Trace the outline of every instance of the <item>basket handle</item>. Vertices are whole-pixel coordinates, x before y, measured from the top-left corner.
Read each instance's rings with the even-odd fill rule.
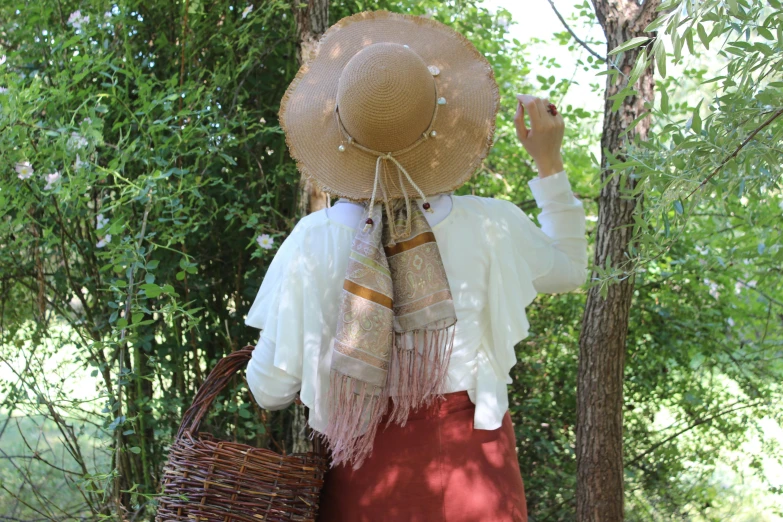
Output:
[[[233,352],[220,359],[198,390],[191,405],[184,415],[177,435],[178,439],[186,434],[190,437],[199,430],[200,424],[217,395],[223,390],[234,375],[245,366],[250,359],[255,348],[253,345],[247,345],[241,349]],[[325,446],[316,433],[312,440],[314,452],[321,455],[325,454]]]
[[[199,388],[191,405],[184,414],[177,436],[179,438],[186,434],[191,435],[198,432],[201,423],[212,403],[217,396],[226,386],[232,377],[241,369],[246,366],[247,362],[251,359],[254,346],[248,345],[241,349],[233,352],[220,359]]]

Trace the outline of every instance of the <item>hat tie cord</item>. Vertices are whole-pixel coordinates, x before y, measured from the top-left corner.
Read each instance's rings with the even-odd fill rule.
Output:
[[[413,180],[410,175],[401,163],[390,153],[378,155],[376,162],[376,170],[373,185],[373,190],[368,210],[368,217],[371,216],[376,201],[378,188],[380,187],[382,193],[393,240],[409,236],[411,231],[411,223],[410,219],[411,213],[410,198],[404,184],[402,176],[404,176],[419,195],[425,204],[426,211],[433,212],[424,193]],[[393,162],[397,170],[400,186],[406,206],[406,213],[407,217],[403,231],[398,233],[396,224],[393,219],[387,191],[381,176],[383,165],[386,160]],[[371,217],[369,217],[364,227],[364,232],[367,232],[373,225]]]

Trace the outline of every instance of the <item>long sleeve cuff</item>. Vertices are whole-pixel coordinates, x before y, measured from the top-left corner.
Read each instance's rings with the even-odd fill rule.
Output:
[[[565,170],[544,178],[536,178],[528,182],[534,198],[541,211],[538,215],[541,230],[548,238],[548,242],[551,248],[551,265],[535,280],[535,286],[540,293],[557,293],[571,290],[584,283],[587,263],[587,245],[585,212],[582,202],[574,196]]]
[[[538,216],[538,220],[545,234],[555,240],[570,238],[584,239],[586,230],[585,214],[582,202],[573,195],[569,179],[564,170],[553,175],[542,178],[536,178],[528,182],[529,186],[539,208],[542,209]]]
[[[549,202],[571,203],[572,193],[571,184],[565,171],[561,171],[557,173],[543,178],[539,177],[535,177],[528,182],[532,194],[537,204],[538,208],[543,208]]]
[[[285,408],[293,401],[301,387],[301,381],[274,365],[274,354],[275,344],[262,335],[247,366],[246,377],[249,389],[260,406],[269,410],[276,410]]]

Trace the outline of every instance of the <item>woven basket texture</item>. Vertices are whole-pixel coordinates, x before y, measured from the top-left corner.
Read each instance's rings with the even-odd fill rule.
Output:
[[[245,366],[251,357],[253,346],[247,346],[220,360],[198,391],[192,405],[185,414],[175,441],[170,450],[168,462],[164,468],[163,485],[156,521],[210,521],[233,522],[286,521],[314,521],[317,517],[319,496],[327,466],[326,452],[318,436],[313,437],[313,451],[302,454],[283,455],[271,450],[228,441],[219,440],[208,434],[198,432],[199,426],[216,396],[221,392],[236,373]]]

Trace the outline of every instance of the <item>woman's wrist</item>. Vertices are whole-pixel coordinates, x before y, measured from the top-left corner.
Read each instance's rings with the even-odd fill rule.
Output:
[[[560,154],[556,154],[558,155],[550,158],[534,160],[535,162],[539,177],[546,177],[555,174],[564,170],[564,166],[562,158]]]

